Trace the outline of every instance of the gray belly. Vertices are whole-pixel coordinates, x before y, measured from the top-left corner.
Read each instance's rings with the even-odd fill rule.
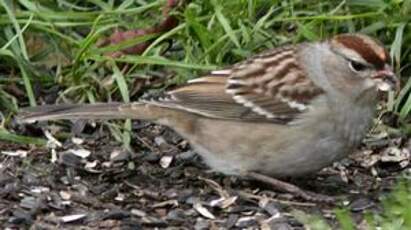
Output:
[[[209,119],[204,126],[199,124],[200,129],[196,130],[196,135],[187,135],[187,138],[196,152],[200,154],[205,162],[213,169],[228,174],[241,174],[248,171],[257,171],[265,174],[279,177],[282,176],[295,176],[316,171],[343,157],[347,153],[346,145],[330,132],[325,132],[322,134],[315,132],[304,133],[300,128],[281,125],[246,123],[239,126],[237,122],[221,121],[216,120],[211,123]]]
[[[194,148],[203,158],[206,163],[215,170],[228,174],[241,174],[248,171],[254,171],[278,177],[306,175],[308,173],[312,173],[321,169],[346,156],[349,150],[346,145],[337,138],[331,135],[320,137],[314,133],[302,133],[293,137],[280,138],[274,134],[271,138],[263,137],[257,133],[251,131],[236,141],[230,141],[230,138],[224,138],[231,147],[229,148],[215,148],[215,146],[206,146],[203,144],[194,144]]]
[[[223,120],[199,119],[196,123],[194,133],[181,133],[191,144],[196,151],[212,169],[227,174],[241,174],[251,170],[278,177],[289,176],[300,176],[317,171],[348,155],[362,139],[368,129],[372,117],[371,113],[360,125],[349,124],[349,120],[341,119],[342,124],[336,126],[335,120],[331,120],[328,115],[312,121],[306,120],[302,124],[284,125],[257,123],[241,123]]]

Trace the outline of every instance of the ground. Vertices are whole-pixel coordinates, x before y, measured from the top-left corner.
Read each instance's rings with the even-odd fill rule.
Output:
[[[392,191],[400,178],[411,171],[409,166],[411,146],[410,137],[400,136],[399,132],[410,134],[411,42],[409,17],[411,10],[411,1],[219,1],[184,0],[116,1],[34,1],[10,1],[0,1],[2,28],[0,34],[0,139],[8,139],[14,134],[48,139],[48,146],[29,145],[0,141],[0,229],[7,229],[215,229],[307,229],[319,229],[319,225],[309,226],[312,215],[325,219],[331,228],[344,229],[339,209],[346,210],[353,216],[355,227],[345,229],[368,229],[367,213],[394,213],[379,222],[379,226],[397,224],[398,228],[411,229],[411,213],[409,208],[411,185],[398,206],[404,207],[400,215],[385,206],[384,197]],[[381,125],[368,136],[360,148],[342,161],[308,178],[294,179],[290,181],[307,190],[338,197],[339,201],[332,204],[307,202],[290,194],[278,191],[267,185],[242,178],[226,176],[210,171],[185,141],[166,128],[146,123],[134,121],[130,150],[119,143],[129,138],[109,123],[87,124],[81,121],[74,124],[66,122],[21,125],[14,123],[12,115],[22,107],[43,103],[54,104],[58,102],[135,101],[142,95],[177,85],[219,67],[223,68],[265,50],[282,45],[327,39],[338,33],[362,32],[381,40],[388,49],[396,73],[402,80],[402,90],[381,109],[396,114],[390,132]]]
[[[345,207],[353,212],[357,226],[366,228],[364,217],[364,212],[378,212],[381,208],[380,198],[392,189],[398,175],[408,169],[410,141],[403,137],[378,137],[363,144],[362,148],[350,157],[308,178],[291,181],[307,190],[338,197],[340,201],[334,204],[316,203],[307,202],[291,195],[274,190],[269,186],[242,178],[226,176],[210,171],[191,150],[187,142],[168,129],[163,127],[136,121],[133,125],[133,133],[132,150],[126,150],[110,136],[105,126],[86,125],[74,139],[71,134],[58,136],[63,131],[67,131],[70,126],[51,125],[44,123],[15,128],[20,133],[43,136],[41,127],[47,127],[51,130],[48,147],[22,145],[0,142],[0,225],[12,229],[28,228],[37,229],[144,229],[148,228],[187,229],[257,229],[305,229],[298,217],[305,213],[323,216],[331,226],[338,226],[333,209]],[[52,139],[57,136],[61,143]]]

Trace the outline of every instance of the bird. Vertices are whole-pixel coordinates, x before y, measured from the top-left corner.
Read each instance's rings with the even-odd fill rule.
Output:
[[[312,174],[347,156],[358,146],[371,127],[375,115],[380,92],[398,90],[399,81],[393,70],[388,52],[380,41],[365,34],[353,33],[342,33],[320,41],[284,45],[268,50],[228,67],[212,71],[164,93],[159,96],[128,103],[113,102],[109,103],[46,105],[23,109],[18,116],[21,122],[63,119],[131,119],[145,120],[170,127],[187,140],[195,151],[211,169],[228,175],[247,176],[279,186],[304,198],[311,199],[310,194],[294,185],[281,181],[282,178],[299,177]]]

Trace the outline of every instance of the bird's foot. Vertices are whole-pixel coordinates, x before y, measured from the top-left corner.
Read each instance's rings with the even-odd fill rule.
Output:
[[[248,172],[246,175],[248,178],[268,184],[279,190],[290,193],[303,199],[307,201],[315,202],[332,203],[336,202],[336,198],[334,197],[333,197],[304,190],[295,185],[258,173],[252,172]]]

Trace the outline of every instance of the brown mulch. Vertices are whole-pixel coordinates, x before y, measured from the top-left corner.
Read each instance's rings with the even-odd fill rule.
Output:
[[[333,226],[337,226],[333,212],[336,207],[345,207],[352,211],[354,218],[359,225],[363,224],[363,213],[367,211],[376,212],[381,210],[380,197],[391,189],[396,180],[396,176],[409,167],[409,158],[410,142],[403,137],[381,137],[368,142],[358,153],[311,177],[291,181],[305,189],[329,195],[341,197],[341,203],[335,204],[309,203],[285,193],[278,192],[265,185],[239,178],[226,176],[210,171],[190,148],[187,142],[168,129],[160,126],[134,121],[133,130],[132,150],[126,150],[109,136],[106,125],[86,126],[83,132],[75,138],[66,138],[58,136],[62,132],[50,133],[63,143],[50,142],[48,148],[0,142],[0,227],[12,229],[30,228],[35,229],[146,229],[154,228],[166,229],[304,229],[303,224],[294,215],[295,209],[310,214],[322,216]],[[29,135],[43,135],[40,127],[44,127],[46,123],[20,127],[19,132]],[[47,125],[48,129],[59,130],[61,126]]]

